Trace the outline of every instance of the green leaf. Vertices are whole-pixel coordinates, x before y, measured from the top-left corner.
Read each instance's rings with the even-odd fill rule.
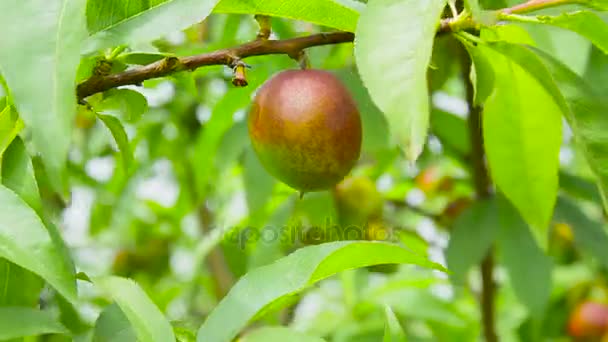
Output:
[[[43,334],[67,334],[69,331],[53,318],[49,313],[30,308],[20,307],[0,307],[0,340],[6,340],[16,338],[40,335]]]
[[[3,25],[3,32],[0,36],[0,70],[10,89],[11,97],[20,116],[32,132],[34,145],[41,155],[52,183],[56,191],[62,192],[65,164],[70,143],[74,118],[76,111],[75,78],[80,59],[80,45],[86,34],[84,9],[86,0],[7,0],[0,2],[0,21]]]
[[[125,64],[145,65],[153,63],[160,60],[164,58],[173,56],[174,55],[157,52],[153,53],[149,52],[132,52],[128,53],[122,54],[116,59]]]
[[[372,153],[388,147],[388,125],[384,116],[380,110],[376,106],[371,99],[367,90],[356,72],[349,69],[337,70],[336,74],[349,90],[356,102],[361,116],[363,130],[362,143],[362,153]]]
[[[590,201],[593,201],[597,203],[602,203],[602,198],[596,184],[591,180],[571,174],[562,170],[559,175],[560,181],[560,189],[571,195],[571,196]]]
[[[603,94],[608,93],[608,54],[604,53],[597,48],[596,47],[592,47],[584,73],[584,80],[586,80],[588,84],[592,84],[596,88],[598,94]]]
[[[317,337],[310,336],[286,327],[277,326],[275,327],[263,327],[252,331],[238,340],[241,342],[282,342],[286,341],[295,342],[324,342],[324,339]]]
[[[105,125],[110,131],[116,142],[120,151],[122,157],[124,170],[128,172],[133,162],[133,153],[130,146],[127,134],[119,119],[111,115],[96,114],[98,117]]]
[[[470,151],[470,145],[467,124],[465,120],[453,114],[437,109],[433,109],[430,120],[431,129],[432,133],[438,137],[446,149],[452,149],[460,155],[465,156],[469,155]]]
[[[0,255],[12,262],[37,274],[44,279],[62,295],[72,302],[76,300],[76,286],[73,268],[68,262],[60,245],[52,236],[57,232],[51,232],[51,227],[47,229],[34,210],[30,207],[12,191],[4,186],[0,186]]]
[[[86,9],[88,27],[91,35],[85,43],[84,52],[90,52],[124,44],[130,44],[149,41],[156,39],[168,33],[181,30],[201,21],[207,17],[216,4],[218,0],[153,0],[144,2],[138,1],[108,0],[89,0]]]
[[[392,310],[389,305],[385,305],[385,318],[386,320],[384,332],[383,342],[403,342],[407,341],[406,336],[396,316]]]
[[[554,221],[558,223],[565,223],[572,227],[575,243],[581,247],[584,251],[588,252],[598,260],[604,267],[608,267],[608,249],[605,247],[608,246],[608,235],[605,226],[601,223],[591,219],[584,214],[580,207],[573,202],[565,198],[559,197],[556,207]]]
[[[221,0],[215,8],[213,12],[221,13],[260,14],[269,16],[282,17],[310,22],[316,24],[350,32],[354,32],[359,14],[357,10],[330,0],[292,0],[288,1],[280,0],[250,0],[246,1],[238,0]]]
[[[400,146],[409,160],[415,160],[421,152],[426,138],[429,121],[429,102],[426,78],[436,29],[445,1],[441,0],[420,1],[416,0],[371,1],[362,15],[357,26],[355,42],[355,56],[359,72],[363,81],[376,105],[385,113],[391,130],[392,142]]]
[[[558,16],[538,16],[539,22],[545,24],[549,24],[569,30],[573,31],[588,39],[605,53],[608,53],[608,24],[603,21],[599,16],[592,12],[588,11],[578,11],[571,13],[564,13]]]
[[[7,306],[23,306],[34,307],[38,305],[41,291],[45,283],[39,277],[25,269],[3,258],[0,258],[0,307]]]
[[[15,138],[19,132],[23,129],[24,126],[23,121],[20,120],[16,111],[10,106],[6,106],[4,110],[0,114],[0,155],[2,154]]]
[[[268,173],[260,163],[257,157],[251,148],[246,150],[243,168],[243,182],[246,192],[246,199],[249,211],[249,216],[251,221],[256,222],[255,219],[262,217],[263,211],[267,203],[270,199],[276,182],[274,178]]]
[[[446,257],[448,268],[452,273],[455,280],[463,282],[466,278],[466,274],[471,267],[479,263],[485,256],[490,247],[494,242],[499,229],[499,223],[497,217],[497,206],[494,200],[482,200],[474,203],[461,214],[454,222],[448,245],[446,251]]]
[[[113,303],[105,308],[101,313],[98,318],[95,325],[94,332],[93,342],[125,342],[136,341],[136,336],[128,319],[117,304]]]
[[[171,326],[157,307],[140,287],[134,281],[124,278],[112,276],[93,279],[94,284],[107,294],[113,298],[130,322],[137,337],[141,341],[159,342],[174,341],[175,337]]]
[[[104,99],[99,103],[94,106],[94,110],[99,113],[111,115],[130,122],[137,121],[148,109],[147,99],[139,92],[129,89],[112,89],[104,93]]]
[[[394,244],[375,242],[340,241],[302,248],[270,265],[258,268],[250,272],[240,279],[209,316],[198,332],[197,341],[229,342],[257,314],[265,308],[299,292],[318,281],[343,270],[380,264],[401,263],[411,263],[426,267],[443,270],[441,266],[433,263]]]
[[[526,59],[531,67],[535,61],[534,56],[520,54],[522,48],[516,45],[504,43],[498,43],[489,45],[502,54],[487,50],[497,75],[494,93],[487,99],[484,109],[483,132],[486,150],[491,174],[497,186],[521,213],[524,219],[532,226],[540,241],[546,237],[545,230],[548,226],[557,194],[558,185],[559,151],[561,144],[562,123],[560,114],[563,110],[559,101],[559,93],[550,93],[529,71],[506,57]]]
[[[604,204],[604,209],[608,208],[608,170],[605,166],[608,162],[608,117],[604,114],[608,113],[608,101],[577,75],[551,56],[539,50],[533,49],[545,64],[547,69],[537,70],[538,77],[547,77],[543,74],[548,69],[547,74],[551,75],[564,97],[569,109],[565,116],[572,130],[577,144],[581,149],[589,166],[596,177]]]
[[[461,39],[471,58],[472,64],[470,75],[470,79],[473,85],[474,91],[474,103],[479,106],[483,105],[488,97],[490,96],[494,88],[495,76],[492,66],[488,58],[482,49],[476,48],[469,43]]]
[[[537,244],[529,228],[514,208],[507,201],[503,200],[499,202],[500,223],[501,230],[498,242],[502,253],[502,261],[509,275],[510,282],[519,300],[528,308],[531,313],[537,317],[542,315],[550,297],[552,285],[551,283],[552,261]]]
[[[35,177],[34,170],[30,157],[23,142],[20,138],[15,138],[7,149],[2,157],[2,167],[1,171],[2,179],[2,183],[21,197],[21,199],[37,212],[41,214],[42,204],[38,188]]]

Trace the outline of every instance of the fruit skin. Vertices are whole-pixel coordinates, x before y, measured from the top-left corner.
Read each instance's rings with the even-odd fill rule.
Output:
[[[377,189],[375,183],[369,178],[361,176],[352,176],[346,178],[335,187],[333,191],[333,195],[340,224],[344,227],[355,225],[360,227],[364,226],[371,220],[381,219],[383,212],[383,208],[384,202],[380,193]]]
[[[303,192],[325,190],[336,184],[346,176],[358,160],[361,146],[362,132],[360,116],[355,103],[348,91],[338,79],[331,73],[319,70],[288,70],[280,73],[268,80],[259,90],[253,102],[248,118],[248,128],[253,147],[262,164],[269,173],[288,185]]]
[[[578,305],[571,314],[568,324],[568,332],[570,336],[577,338],[598,338],[608,331],[608,305],[595,302],[587,301]]]

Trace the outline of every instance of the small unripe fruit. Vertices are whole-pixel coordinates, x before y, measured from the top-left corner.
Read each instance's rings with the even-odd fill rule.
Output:
[[[595,302],[588,301],[579,304],[571,314],[568,324],[568,332],[572,337],[579,338],[598,338],[608,331],[608,305]]]
[[[348,91],[338,79],[329,72],[318,70],[290,70],[281,72],[270,79],[260,88],[253,102],[248,119],[248,128],[253,147],[262,164],[269,173],[288,185],[302,192],[325,190],[342,180],[357,162],[361,146],[361,120],[355,103]]]
[[[352,225],[363,227],[371,220],[381,218],[383,210],[383,199],[375,184],[370,178],[359,176],[355,176],[346,178],[335,187],[333,193],[340,224],[345,228]]]

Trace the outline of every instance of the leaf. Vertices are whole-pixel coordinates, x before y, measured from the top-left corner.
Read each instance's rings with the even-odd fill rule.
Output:
[[[551,93],[526,69],[500,54],[513,58],[525,57],[531,66],[535,57],[519,54],[518,45],[504,43],[488,45],[502,54],[486,50],[496,73],[496,82],[494,91],[486,102],[484,110],[483,133],[490,171],[497,186],[520,212],[525,220],[533,227],[536,235],[541,240],[547,237],[543,233],[548,226],[557,194],[558,184],[559,157],[562,123],[560,113],[562,109],[559,94]]]
[[[324,339],[307,335],[301,332],[286,327],[276,326],[271,327],[263,327],[252,331],[238,340],[241,342],[281,342],[285,341],[296,342],[324,342]]]
[[[355,100],[361,116],[363,130],[362,143],[362,153],[372,153],[388,147],[388,125],[384,116],[380,110],[376,106],[371,99],[367,90],[356,72],[348,69],[341,69],[336,72],[336,76],[343,82],[350,92]]]
[[[46,228],[41,220],[32,209],[12,191],[4,186],[0,186],[0,256],[5,258],[14,263],[37,274],[44,279],[69,301],[74,302],[76,298],[76,286],[73,268],[65,257],[62,247],[56,242],[52,236],[51,228]]]
[[[124,120],[131,122],[137,121],[148,109],[147,99],[139,92],[129,89],[112,89],[104,93],[104,98],[100,103],[95,105],[94,110],[99,113],[111,115]]]
[[[174,341],[175,337],[171,326],[157,307],[140,287],[133,281],[128,279],[115,276],[110,276],[93,279],[94,284],[107,294],[112,297],[130,322],[137,337],[141,341],[159,342]]]
[[[45,283],[39,277],[23,268],[3,258],[0,258],[0,307],[9,306],[23,306],[34,307],[38,305],[40,293]]]
[[[608,117],[604,114],[608,113],[608,101],[577,75],[551,56],[537,49],[533,49],[542,60],[547,68],[543,70],[537,70],[537,75],[544,78],[544,72],[550,75],[557,85],[564,97],[569,109],[565,116],[573,132],[577,144],[581,149],[589,166],[596,177],[603,201],[605,210],[608,210],[608,170],[605,166],[608,162]]]
[[[56,191],[62,192],[65,166],[76,111],[75,78],[80,59],[80,45],[86,34],[85,17],[84,12],[85,0],[6,0],[0,2],[0,20],[3,24],[4,31],[0,37],[0,70],[10,89],[10,95],[19,114],[32,133],[34,146],[41,155],[52,183]]]
[[[91,35],[85,43],[84,52],[87,53],[123,44],[129,45],[134,43],[150,41],[172,32],[181,30],[201,21],[208,16],[218,0],[150,0],[147,7],[144,2],[132,1],[126,3],[122,0],[89,0],[86,9],[88,27]]]
[[[602,94],[608,93],[608,55],[604,53],[597,48],[596,47],[592,47],[584,73],[583,77],[586,82],[593,85],[598,90],[597,93]]]
[[[416,0],[371,1],[362,15],[357,26],[355,42],[355,57],[361,78],[378,108],[385,113],[391,130],[392,142],[400,146],[409,160],[415,160],[421,152],[426,138],[429,121],[429,102],[427,86],[427,69],[429,65],[436,28],[440,15],[445,4],[443,0],[420,1]]]
[[[42,204],[38,188],[35,177],[34,170],[31,159],[21,138],[17,137],[9,146],[2,157],[2,183],[21,197],[21,199],[37,212],[41,214]]]
[[[563,13],[558,16],[538,16],[539,22],[545,24],[547,24],[573,31],[588,39],[605,53],[608,53],[608,24],[603,21],[599,16],[592,12],[588,11],[579,11],[571,13]]]
[[[494,200],[482,200],[474,203],[461,214],[454,222],[446,251],[446,257],[448,268],[452,273],[455,280],[463,282],[466,278],[466,274],[471,267],[479,263],[485,256],[490,247],[494,242],[499,229],[499,223],[497,217],[497,207]]]
[[[403,342],[407,341],[406,336],[396,316],[392,310],[389,305],[385,305],[385,318],[386,320],[384,332],[383,342]]]
[[[53,318],[49,313],[30,308],[20,307],[0,307],[0,340],[5,340],[24,337],[33,336],[44,334],[67,334],[69,331]]]
[[[19,132],[23,129],[24,126],[23,121],[20,120],[16,111],[10,106],[6,106],[4,110],[0,114],[0,154],[2,154],[15,138]]]
[[[128,342],[136,340],[136,336],[126,316],[117,304],[113,303],[105,308],[101,313],[98,318],[95,325],[94,332],[93,342]]]
[[[251,148],[246,150],[243,168],[243,182],[245,189],[246,199],[249,211],[249,216],[251,221],[256,222],[255,220],[263,216],[263,211],[271,197],[276,181],[271,175],[270,176],[261,164]]]
[[[560,180],[560,189],[571,195],[571,196],[590,201],[593,201],[597,203],[601,203],[602,199],[601,195],[598,190],[597,185],[591,180],[571,174],[565,171],[561,171],[559,176]]]
[[[111,115],[96,114],[97,116],[105,125],[109,129],[117,144],[122,156],[124,171],[128,172],[133,162],[133,153],[130,146],[127,134],[119,119]]]
[[[587,217],[577,205],[568,199],[559,197],[556,207],[554,221],[558,223],[566,223],[573,229],[575,243],[581,247],[584,251],[588,252],[598,260],[604,267],[608,267],[608,249],[605,247],[608,246],[608,237],[605,226],[601,223]]]
[[[472,63],[470,77],[474,90],[474,103],[479,106],[483,105],[494,89],[495,75],[491,64],[483,50],[475,47],[463,40],[461,40],[470,56]]]
[[[502,261],[509,275],[510,282],[518,298],[529,310],[535,317],[540,317],[549,301],[552,285],[551,277],[552,267],[552,261],[537,244],[529,228],[514,208],[506,200],[499,201],[500,223],[501,229],[498,241],[502,254]]]
[[[125,64],[145,65],[153,63],[167,57],[174,57],[173,55],[159,52],[132,52],[128,53],[122,54],[116,59]]]
[[[280,0],[250,0],[246,1],[238,0],[221,0],[215,8],[213,12],[221,13],[260,14],[269,16],[282,17],[310,22],[316,24],[350,32],[354,32],[359,14],[357,10],[330,0],[292,0],[288,1]]]
[[[426,267],[443,270],[441,266],[433,263],[396,245],[387,243],[373,242],[340,241],[302,248],[270,265],[255,269],[241,278],[208,317],[199,330],[197,336],[197,341],[212,341],[217,342],[230,341],[257,314],[266,307],[274,303],[280,302],[288,296],[294,295],[318,281],[343,270],[379,264],[402,263],[411,263]]]
[[[469,155],[470,151],[470,146],[467,123],[463,119],[453,114],[437,109],[433,109],[430,120],[431,130],[440,140],[446,149],[452,149],[460,155],[465,156]]]

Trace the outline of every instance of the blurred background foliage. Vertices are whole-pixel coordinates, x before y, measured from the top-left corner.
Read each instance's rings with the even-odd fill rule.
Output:
[[[560,196],[544,246],[530,231],[513,209],[507,209],[515,228],[507,233],[497,228],[495,207],[510,206],[500,197],[476,202],[470,163],[471,147],[466,119],[469,63],[462,45],[450,35],[436,38],[428,77],[432,98],[431,131],[425,148],[416,165],[407,162],[390,143],[387,121],[368,96],[355,69],[352,43],[308,49],[311,66],[333,71],[352,92],[362,115],[364,137],[360,161],[349,177],[333,191],[306,194],[300,201],[298,193],[272,178],[260,164],[251,147],[245,120],[255,89],[276,72],[299,67],[286,56],[248,57],[247,87],[238,88],[231,85],[232,71],[224,66],[206,67],[94,95],[79,107],[69,160],[70,203],[55,194],[37,157],[33,161],[45,209],[62,223],[62,233],[78,271],[88,275],[114,274],[134,279],[172,322],[178,339],[190,341],[199,325],[240,277],[257,267],[269,264],[303,246],[341,239],[392,240],[451,269],[452,275],[407,265],[378,266],[346,271],[316,284],[291,300],[284,309],[260,317],[241,341],[268,341],[291,340],[314,341],[313,336],[333,341],[381,341],[388,316],[402,330],[394,340],[425,341],[476,341],[481,331],[478,299],[480,284],[478,269],[472,269],[493,242],[497,248],[497,328],[502,341],[567,341],[568,316],[579,302],[590,300],[608,303],[608,242],[601,200],[584,159],[574,145],[567,124],[560,153]],[[185,56],[208,52],[253,40],[259,27],[251,15],[214,13],[201,23],[149,43],[92,54],[83,59],[77,76],[80,82],[95,72],[115,72],[170,56]],[[80,305],[76,310],[50,291],[42,291],[41,304],[61,312],[63,324],[73,331],[95,335],[96,341],[131,341],[136,338],[128,322],[121,330],[112,320],[123,313],[88,282],[79,282]],[[511,23],[511,27],[606,93],[607,56],[577,34],[556,28]],[[272,38],[279,40],[328,30],[310,23],[272,17]],[[36,276],[3,259],[1,267],[11,267],[23,286],[7,293],[19,293],[25,302],[36,303],[44,283]],[[500,8],[510,4],[499,0],[485,0],[483,8]],[[103,337],[105,323],[121,334]],[[0,295],[0,304],[8,305],[18,297]]]

